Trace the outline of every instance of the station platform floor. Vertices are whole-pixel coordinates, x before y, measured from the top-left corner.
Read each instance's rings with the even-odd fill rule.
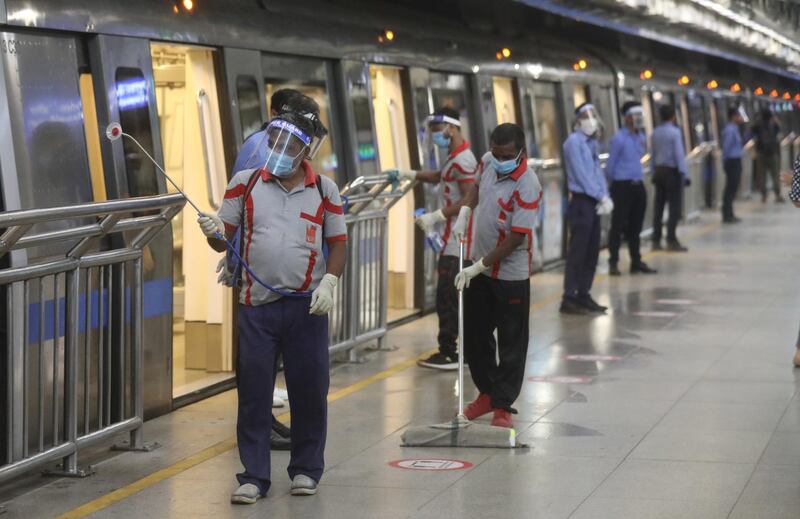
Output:
[[[800,317],[800,276],[793,270],[800,258],[800,211],[789,204],[740,204],[743,224],[721,227],[717,213],[704,213],[696,223],[681,226],[678,233],[690,250],[687,254],[649,253],[645,260],[660,270],[656,276],[608,278],[603,257],[594,292],[596,298],[613,309],[604,317],[562,317],[558,312],[562,274],[556,271],[534,276],[530,346],[526,378],[515,419],[519,440],[529,445],[526,450],[400,448],[400,434],[409,425],[441,422],[451,418],[455,404],[455,374],[421,369],[414,362],[433,348],[436,334],[434,315],[390,331],[388,342],[394,352],[367,352],[364,364],[337,364],[332,371],[327,468],[316,497],[290,497],[286,452],[273,454],[273,485],[267,498],[247,507],[228,503],[240,465],[235,444],[236,393],[227,392],[145,423],[145,437],[161,446],[150,453],[96,454],[95,475],[84,479],[41,480],[0,491],[4,519],[46,517],[143,518],[188,517],[241,518],[592,518],[800,518],[800,373],[791,363]],[[391,461],[422,459],[409,465],[420,470],[391,466]]]

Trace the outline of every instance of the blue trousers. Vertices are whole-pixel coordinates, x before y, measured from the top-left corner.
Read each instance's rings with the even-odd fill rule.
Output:
[[[596,212],[597,202],[592,198],[583,194],[573,193],[568,210],[568,222],[570,234],[565,270],[564,287],[564,298],[573,298],[580,299],[589,295],[595,274],[599,254],[600,240],[600,217]]]
[[[272,405],[276,356],[282,354],[291,411],[291,456],[288,471],[290,479],[301,473],[319,481],[324,470],[324,453],[327,429],[327,398],[329,385],[328,316],[309,315],[310,298],[283,298],[274,302],[257,306],[240,305],[238,315],[239,347],[236,365],[238,400],[237,435],[240,459],[245,471],[236,475],[240,484],[253,483],[260,489],[262,496],[267,493],[271,482],[270,436],[272,421]]]

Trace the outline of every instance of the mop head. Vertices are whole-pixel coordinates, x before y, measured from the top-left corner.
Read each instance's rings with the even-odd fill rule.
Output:
[[[515,429],[499,427],[471,422],[465,419],[456,418],[452,421],[447,423],[433,425],[412,427],[406,430],[401,437],[402,446],[417,447],[456,447],[511,448],[517,447]]]

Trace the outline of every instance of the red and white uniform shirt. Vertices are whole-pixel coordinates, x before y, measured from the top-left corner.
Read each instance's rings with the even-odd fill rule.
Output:
[[[455,204],[460,200],[470,184],[475,181],[475,170],[477,166],[477,161],[469,146],[469,142],[465,141],[462,145],[453,150],[449,155],[441,171],[441,178],[439,188],[440,207],[445,208]],[[452,228],[457,219],[457,215],[447,219],[441,235],[445,245],[440,254],[448,256],[458,256],[459,245],[456,240],[452,238]],[[467,249],[469,249],[469,239],[468,237]]]
[[[310,291],[315,289],[326,272],[326,264],[322,249],[323,238],[329,243],[347,240],[346,227],[341,199],[336,184],[327,177],[317,175],[305,160],[302,164],[305,173],[304,180],[289,191],[265,169],[260,170],[260,179],[256,180],[247,200],[242,201],[248,181],[255,170],[249,169],[238,172],[230,182],[218,215],[229,232],[239,227],[244,202],[243,257],[258,277],[273,287],[290,291]],[[257,283],[245,272],[240,298],[241,304],[256,305],[269,303],[282,297]],[[316,183],[321,182],[322,198]]]
[[[542,189],[537,176],[527,165],[527,157],[523,155],[519,167],[508,175],[498,175],[491,165],[490,152],[484,155],[475,175],[479,191],[479,202],[474,215],[474,241],[471,257],[476,260],[486,256],[513,232],[527,235],[524,241],[501,262],[492,265],[482,274],[498,279],[511,281],[524,280],[530,278],[532,259],[533,231],[536,220],[536,215],[542,196]]]

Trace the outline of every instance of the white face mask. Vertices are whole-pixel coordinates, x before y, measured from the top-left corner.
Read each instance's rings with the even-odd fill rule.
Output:
[[[597,131],[599,126],[597,119],[591,117],[587,117],[589,118],[579,119],[579,128],[585,135],[590,136],[594,135]]]

